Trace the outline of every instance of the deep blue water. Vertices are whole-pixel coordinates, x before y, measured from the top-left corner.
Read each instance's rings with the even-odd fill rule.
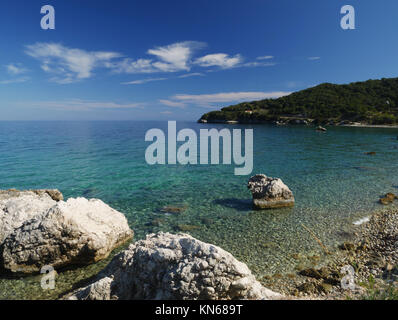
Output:
[[[125,214],[138,240],[151,232],[164,231],[177,232],[183,224],[195,226],[189,233],[200,239],[221,246],[249,265],[257,277],[278,272],[291,272],[299,263],[291,256],[298,253],[309,256],[320,254],[321,250],[316,242],[302,227],[302,223],[313,230],[324,243],[331,247],[342,241],[351,227],[353,221],[380,207],[377,201],[380,195],[389,192],[398,192],[398,129],[332,127],[325,133],[316,132],[313,127],[295,126],[279,127],[268,125],[234,125],[226,128],[254,128],[254,174],[261,173],[274,177],[280,177],[292,190],[296,199],[296,206],[292,209],[285,209],[262,212],[253,211],[251,207],[251,195],[246,186],[249,176],[234,176],[234,165],[165,165],[149,166],[145,161],[145,149],[150,143],[144,141],[146,131],[152,128],[160,128],[167,132],[167,122],[0,122],[0,189],[59,188],[66,198],[82,196],[89,198],[99,198]],[[16,288],[13,292],[9,286],[19,286],[29,280],[7,280],[0,283],[0,298],[21,297]],[[224,128],[224,125],[203,125],[190,122],[177,122],[177,129],[190,128],[197,131],[202,128]],[[159,211],[165,206],[178,206],[186,209],[182,214],[165,214]],[[375,156],[364,155],[370,151],[376,152]]]

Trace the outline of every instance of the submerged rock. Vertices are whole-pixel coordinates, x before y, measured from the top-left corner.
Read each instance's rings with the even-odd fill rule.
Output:
[[[160,209],[159,212],[167,215],[168,214],[180,214],[184,212],[187,208],[187,206],[185,205],[181,206],[165,206]]]
[[[389,205],[387,204],[394,203],[392,202],[396,199],[398,199],[398,196],[394,195],[396,194],[391,193],[387,193],[385,196],[380,198],[379,201],[380,203],[384,205]]]
[[[294,206],[295,200],[292,191],[283,183],[281,179],[268,177],[263,174],[259,174],[250,178],[248,183],[248,187],[252,193],[254,207],[257,209],[270,209],[275,208],[290,207]]]
[[[100,276],[99,280],[71,294],[66,298],[79,300],[114,299],[128,300],[137,299],[242,299],[280,299],[284,297],[265,288],[257,281],[245,264],[235,259],[231,254],[216,246],[205,243],[185,234],[174,235],[167,233],[150,234],[145,239],[130,245],[128,249],[116,256]]]
[[[195,225],[183,224],[178,224],[177,227],[178,230],[183,232],[187,232],[195,230],[200,229],[200,226]]]
[[[132,237],[134,233],[130,229],[123,214],[111,208],[100,200],[94,199],[88,200],[84,198],[70,199],[66,202],[53,200],[48,192],[36,191],[25,191],[9,194],[7,198],[1,192],[0,201],[0,259],[1,267],[12,272],[25,273],[39,272],[42,266],[49,265],[55,268],[73,264],[88,264],[98,261],[107,257],[111,251]]]

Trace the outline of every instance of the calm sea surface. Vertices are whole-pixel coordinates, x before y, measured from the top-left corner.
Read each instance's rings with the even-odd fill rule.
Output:
[[[19,189],[58,188],[67,197],[99,198],[126,215],[137,240],[149,233],[161,231],[177,232],[181,229],[189,229],[188,233],[204,241],[213,243],[229,251],[248,265],[259,279],[266,275],[292,272],[317,257],[322,262],[322,250],[312,236],[303,228],[302,223],[312,230],[324,244],[332,248],[349,237],[353,222],[381,207],[377,202],[380,195],[389,192],[398,193],[398,129],[329,127],[328,133],[317,133],[313,127],[294,126],[280,127],[264,125],[235,125],[227,128],[254,128],[254,174],[263,173],[272,177],[280,177],[294,192],[296,203],[295,208],[260,212],[251,210],[251,195],[246,186],[249,176],[234,176],[234,165],[170,165],[148,166],[145,161],[145,150],[149,143],[144,141],[145,132],[152,128],[160,128],[167,132],[167,122],[127,122],[0,122],[0,189],[14,188]],[[95,265],[59,273],[56,290],[46,292],[40,289],[40,277],[16,278],[0,278],[0,299],[31,298],[53,298],[79,284],[104,266],[106,261]],[[202,125],[191,122],[177,122],[177,129],[225,128],[223,125]],[[161,211],[166,205],[185,209],[181,214],[166,213]],[[367,156],[364,152],[376,151],[376,156]]]

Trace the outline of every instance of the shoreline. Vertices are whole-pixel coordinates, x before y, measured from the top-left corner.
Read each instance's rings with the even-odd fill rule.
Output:
[[[271,125],[275,125],[276,127],[285,126],[299,126],[316,127],[316,125],[313,125],[312,120],[307,123],[302,123],[303,119],[294,119],[300,122],[298,123],[277,123],[273,121],[243,121],[235,120],[231,121],[223,120],[209,120],[211,121],[199,119],[196,123],[203,124],[213,124],[236,125],[264,125],[262,124]],[[398,129],[398,124],[388,125],[390,124],[382,124],[378,125],[358,123],[342,124],[334,124],[326,123],[322,126],[333,127],[344,127],[367,128],[381,128]]]
[[[379,125],[361,124],[349,124],[345,125],[338,125],[341,127],[350,127],[367,128],[385,128],[398,129],[398,125]]]
[[[389,299],[394,294],[394,299],[398,299],[398,284],[394,281],[398,280],[398,248],[395,248],[395,239],[398,235],[398,206],[391,205],[372,212],[366,217],[353,222],[352,240],[343,242],[338,248],[331,250],[327,260],[319,260],[319,264],[315,261],[312,267],[305,268],[289,274],[275,274],[271,277],[259,279],[261,283],[268,288],[285,295],[290,300],[345,300],[349,299],[358,300],[368,299],[379,300]],[[341,272],[343,267],[347,270],[352,268],[354,277],[354,286],[348,289],[342,289],[342,280],[350,274]],[[359,221],[363,222],[360,224],[353,223]]]

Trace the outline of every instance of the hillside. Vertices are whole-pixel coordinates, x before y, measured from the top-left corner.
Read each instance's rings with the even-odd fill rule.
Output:
[[[204,122],[216,122],[237,121],[241,123],[257,123],[278,122],[287,123],[295,121],[295,123],[306,122],[337,124],[343,122],[359,122],[369,124],[398,124],[398,78],[383,79],[379,80],[371,80],[343,85],[338,85],[326,83],[307,89],[293,93],[287,96],[276,99],[269,99],[242,103],[223,108],[219,111],[214,111],[204,114],[199,121]]]

